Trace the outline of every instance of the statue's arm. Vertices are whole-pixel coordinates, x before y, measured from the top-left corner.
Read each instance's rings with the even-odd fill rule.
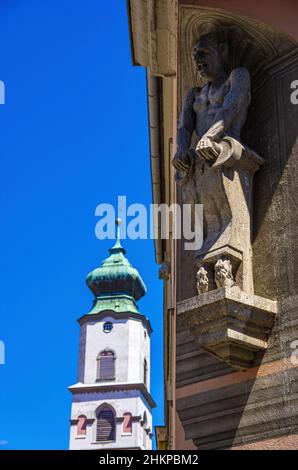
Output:
[[[187,154],[190,147],[192,138],[193,132],[195,128],[195,114],[193,108],[194,95],[195,89],[191,89],[186,96],[184,100],[181,112],[179,118],[177,136],[177,150],[175,155],[173,159],[173,163],[176,168],[183,169],[188,167],[189,165]]]
[[[214,141],[217,142],[222,138],[224,134],[230,127],[234,119],[242,112],[245,114],[250,103],[250,76],[248,70],[244,68],[238,68],[233,70],[230,76],[230,89],[225,98],[222,106],[215,116],[214,123],[205,135]]]
[[[177,150],[186,151],[188,150],[191,144],[192,135],[195,128],[195,114],[193,109],[194,93],[194,89],[191,89],[186,96],[184,100],[182,110],[180,115],[178,124],[177,141]]]

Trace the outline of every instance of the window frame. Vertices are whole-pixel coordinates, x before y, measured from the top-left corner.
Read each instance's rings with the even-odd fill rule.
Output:
[[[77,419],[76,428],[76,433],[75,438],[78,439],[82,439],[86,438],[87,434],[87,416],[83,414],[80,414]],[[83,433],[79,433],[79,422],[80,424],[82,417],[84,420],[84,421],[80,428],[80,430],[81,430],[85,431]]]
[[[122,436],[131,436],[133,432],[133,418],[132,413],[127,411],[128,412],[123,413],[122,430]],[[128,418],[129,428],[130,429],[129,431],[125,431],[124,427],[125,419],[126,417],[130,417]]]
[[[113,322],[109,321],[105,321],[103,324],[103,332],[107,334],[108,334],[109,332],[110,334],[113,329]],[[108,325],[110,328],[111,329],[106,329],[104,328]]]
[[[116,355],[114,351],[110,349],[107,349],[100,351],[97,356],[96,382],[97,381],[98,382],[115,380],[116,374]],[[101,371],[102,365],[102,360],[107,357],[112,358],[112,370],[113,374],[109,376],[102,376],[102,369]]]
[[[116,412],[114,408],[110,405],[105,403],[105,404],[100,405],[100,407],[96,410],[95,431],[95,442],[98,443],[103,443],[101,444],[107,443],[116,442],[117,438],[117,427]],[[110,439],[99,439],[99,425],[100,415],[105,412],[109,411],[112,415],[112,438]]]

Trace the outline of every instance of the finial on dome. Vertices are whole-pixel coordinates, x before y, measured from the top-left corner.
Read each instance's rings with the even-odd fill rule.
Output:
[[[116,241],[113,247],[109,250],[111,252],[109,253],[121,252],[125,254],[126,253],[124,248],[123,248],[121,244],[120,227],[122,222],[121,218],[116,218],[115,222],[117,227],[116,240]]]
[[[122,222],[121,218],[116,218],[117,232],[117,234],[116,238],[117,242],[119,241],[120,244],[120,227],[122,223]]]

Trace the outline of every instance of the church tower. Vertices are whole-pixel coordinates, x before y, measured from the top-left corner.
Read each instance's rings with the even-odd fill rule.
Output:
[[[88,275],[86,281],[95,298],[91,311],[79,318],[80,330],[78,372],[78,382],[69,388],[73,396],[72,401],[70,439],[69,449],[138,449],[147,450],[152,448],[152,418],[151,409],[156,406],[150,394],[150,336],[152,331],[149,320],[139,312],[136,302],[146,293],[146,287],[139,273],[130,263],[126,257],[126,253],[120,242],[120,220],[117,219],[117,239],[115,245],[109,250],[110,254],[100,265]]]

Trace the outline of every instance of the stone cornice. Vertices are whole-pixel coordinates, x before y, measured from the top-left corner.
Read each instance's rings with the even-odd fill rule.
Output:
[[[176,39],[178,15],[178,4],[177,0],[160,0],[156,2],[153,0],[127,0],[127,6],[128,14],[132,61],[134,65],[140,65],[149,68],[153,75],[160,76],[174,76],[176,73]]]
[[[74,395],[84,393],[99,393],[112,392],[123,391],[136,390],[140,392],[150,407],[151,408],[155,408],[156,404],[151,395],[148,391],[144,384],[140,383],[129,383],[125,382],[125,383],[102,384],[102,383],[89,384],[77,383],[67,388]]]
[[[278,308],[277,301],[265,298],[255,295],[241,291],[240,289],[236,287],[232,288],[222,287],[197,296],[191,298],[180,302],[177,305],[177,314],[179,315],[196,309],[203,306],[226,299],[242,303],[246,305],[260,309],[264,309],[269,311],[273,314],[277,314]]]

